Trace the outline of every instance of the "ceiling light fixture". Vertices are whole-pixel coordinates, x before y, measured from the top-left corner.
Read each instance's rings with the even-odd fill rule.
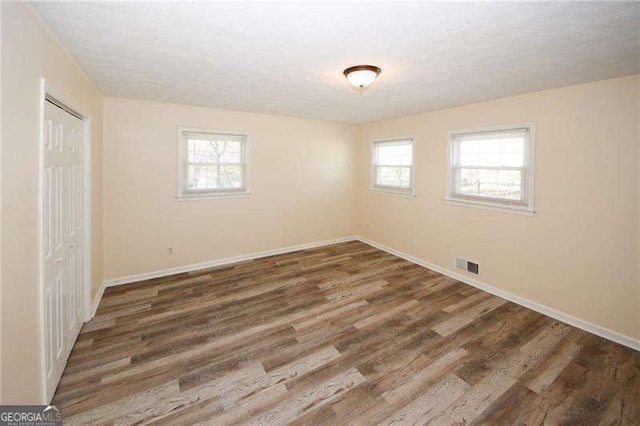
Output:
[[[347,68],[342,72],[352,86],[362,92],[370,85],[371,85],[381,72],[381,68],[371,65],[358,65]]]

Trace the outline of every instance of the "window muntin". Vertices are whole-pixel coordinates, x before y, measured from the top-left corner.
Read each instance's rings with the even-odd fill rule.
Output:
[[[447,198],[456,201],[485,203],[528,210],[532,210],[532,142],[533,127],[529,125],[510,128],[504,128],[474,132],[465,132],[451,135],[451,159],[449,167],[450,181]]]
[[[413,139],[399,139],[391,140],[375,141],[373,145],[373,152],[372,189],[377,189],[395,192],[408,193],[412,193],[413,153]]]
[[[246,181],[247,135],[200,132],[183,131],[181,139],[182,169],[183,176],[179,195],[186,196],[236,194],[247,192]]]

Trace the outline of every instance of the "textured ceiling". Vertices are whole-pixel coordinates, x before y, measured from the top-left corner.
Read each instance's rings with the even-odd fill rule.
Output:
[[[640,73],[640,2],[565,3],[314,3],[259,4],[197,3],[34,3],[34,7],[105,96],[136,98],[230,109],[361,123],[562,86]],[[365,63],[382,67],[382,75],[362,96],[349,87],[341,73],[345,67]]]

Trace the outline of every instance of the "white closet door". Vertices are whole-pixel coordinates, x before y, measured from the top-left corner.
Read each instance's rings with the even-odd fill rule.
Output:
[[[83,124],[81,120],[47,101],[45,105],[44,140],[43,216],[44,304],[45,362],[47,389],[47,398],[51,399],[64,369],[67,360],[82,325],[83,231]]]

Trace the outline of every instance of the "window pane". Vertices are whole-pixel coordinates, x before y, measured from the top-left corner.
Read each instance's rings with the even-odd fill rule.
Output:
[[[490,170],[482,169],[477,171],[477,186],[478,194],[482,196],[492,197],[497,190],[498,182],[498,170]]]
[[[520,153],[524,152],[524,139],[521,137],[509,137],[507,138],[501,139],[501,150],[504,152],[513,152]]]
[[[477,141],[478,143],[478,153],[499,153],[501,149],[501,143],[500,139],[494,138],[490,139],[486,139]]]
[[[376,164],[381,165],[408,166],[412,165],[412,150],[413,146],[409,143],[405,144],[388,144],[380,143],[376,145]]]
[[[400,171],[400,187],[405,188],[410,188],[411,184],[411,171],[409,167],[402,167]]]
[[[524,136],[518,137],[511,135],[503,135],[498,134],[480,139],[463,140],[459,141],[458,160],[459,165],[465,167],[523,167],[524,163]]]
[[[188,190],[199,190],[215,188],[217,177],[217,166],[206,166],[188,165]]]
[[[238,188],[242,187],[242,167],[237,165],[221,165],[219,174],[220,180],[220,188]]]
[[[194,139],[188,139],[188,161],[193,163],[198,162],[206,162],[206,140]]]
[[[498,188],[495,197],[513,200],[521,200],[523,196],[522,191],[522,170],[500,170],[498,173]]]
[[[458,179],[456,192],[461,194],[465,194],[470,195],[478,194],[477,185],[477,174],[475,169],[460,169],[459,172],[459,179]]]
[[[512,200],[522,200],[522,170],[477,169],[465,168],[459,169],[459,177],[457,184],[456,192],[463,195],[471,195]]]
[[[224,141],[222,142],[217,142],[215,149],[216,154],[218,154],[219,161],[222,163],[241,163],[242,161],[241,143],[237,141]]]
[[[477,154],[479,151],[479,141],[477,140],[462,140],[459,145],[459,147],[461,155],[472,154]]]
[[[381,166],[376,168],[376,184],[382,186],[386,186],[402,188],[410,188],[411,184],[411,171],[410,167],[399,167]]]
[[[244,166],[236,165],[205,166],[197,165],[188,165],[188,189],[196,191],[199,190],[243,188],[242,167]]]
[[[522,153],[503,153],[501,159],[503,160],[501,161],[503,166],[512,167],[524,167],[524,157]]]
[[[188,161],[191,163],[232,163],[237,164],[243,162],[242,142],[238,141],[210,140],[193,138],[188,139]]]

